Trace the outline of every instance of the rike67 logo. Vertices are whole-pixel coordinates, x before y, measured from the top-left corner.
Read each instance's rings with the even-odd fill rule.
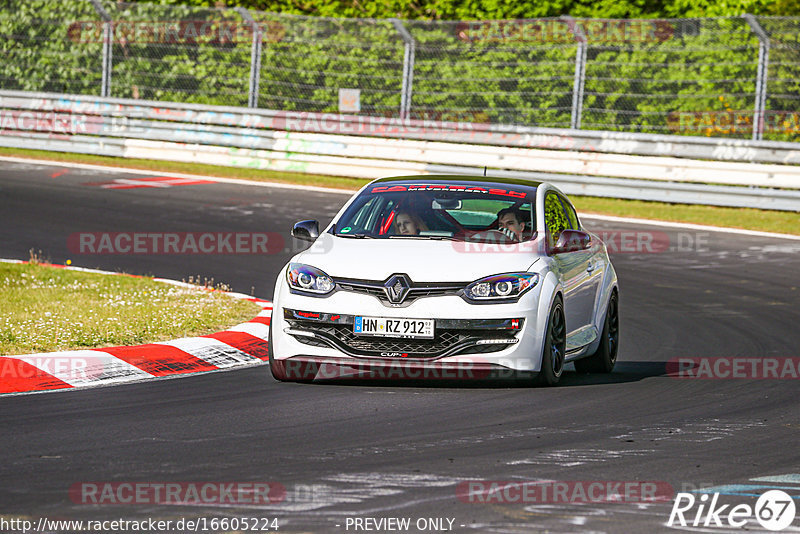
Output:
[[[744,529],[748,530],[755,525],[749,524],[753,517],[762,528],[771,531],[781,531],[790,526],[795,518],[796,506],[791,496],[782,490],[769,490],[760,495],[754,506],[742,503],[733,505],[719,503],[720,493],[702,494],[698,497],[691,493],[678,493],[675,498],[667,526],[694,527],[718,527]]]

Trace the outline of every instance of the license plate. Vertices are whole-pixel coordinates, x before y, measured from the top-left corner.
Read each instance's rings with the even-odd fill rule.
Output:
[[[431,339],[434,337],[434,319],[401,319],[378,317],[370,317],[356,316],[354,324],[354,333],[358,335],[365,335],[408,338]]]

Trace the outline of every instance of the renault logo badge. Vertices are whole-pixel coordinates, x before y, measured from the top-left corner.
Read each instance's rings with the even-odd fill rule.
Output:
[[[409,291],[410,287],[410,283],[406,275],[401,274],[397,274],[392,276],[384,283],[384,287],[383,289],[387,297],[391,303],[396,304],[402,303]]]

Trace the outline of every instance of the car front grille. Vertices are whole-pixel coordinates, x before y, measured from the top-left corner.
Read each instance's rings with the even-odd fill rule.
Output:
[[[352,319],[347,323],[348,316],[335,316],[339,322],[326,321],[326,314],[321,314],[318,320],[298,320],[295,314],[288,320],[289,328],[288,333],[301,343],[312,346],[325,346],[337,349],[355,356],[372,357],[390,357],[433,358],[458,354],[467,354],[488,353],[503,350],[516,341],[516,335],[521,327],[521,318],[516,329],[506,327],[486,328],[436,328],[433,339],[414,339],[356,335],[353,331]],[[507,341],[489,344],[477,344],[481,340],[487,339]],[[453,320],[448,323],[469,323],[470,321]]]
[[[335,278],[334,280],[338,289],[372,296],[380,300],[384,305],[391,306],[406,306],[415,300],[420,298],[449,295],[460,295],[464,288],[469,282],[441,283],[416,283],[412,284],[408,291],[407,295],[400,304],[391,303],[384,290],[385,282],[379,281],[362,280],[339,278]]]

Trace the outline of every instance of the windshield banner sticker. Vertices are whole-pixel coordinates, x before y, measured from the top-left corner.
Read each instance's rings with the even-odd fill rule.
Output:
[[[447,192],[459,192],[506,196],[516,198],[526,198],[526,192],[509,190],[498,188],[490,188],[475,186],[443,184],[408,184],[406,185],[378,186],[372,188],[370,193],[412,192],[430,191]]]

